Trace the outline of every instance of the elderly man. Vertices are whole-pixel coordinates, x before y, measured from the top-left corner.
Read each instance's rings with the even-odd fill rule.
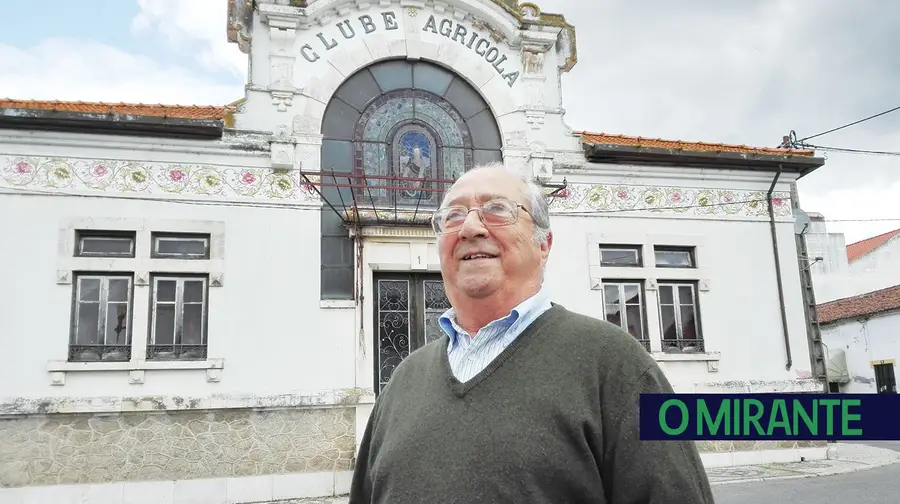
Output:
[[[524,503],[547,504],[580,503],[638,504],[651,503],[706,504],[714,501],[696,446],[690,441],[640,441],[639,436],[639,394],[673,391],[657,364],[634,338],[610,323],[571,312],[552,302],[542,287],[543,271],[553,242],[547,205],[538,187],[497,164],[470,170],[456,181],[433,217],[446,292],[452,307],[439,319],[446,336],[414,352],[397,367],[372,412],[359,449],[350,495],[350,504]]]

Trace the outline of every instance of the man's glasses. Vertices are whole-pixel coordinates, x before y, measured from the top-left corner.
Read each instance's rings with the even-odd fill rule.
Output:
[[[519,209],[531,214],[523,205],[504,198],[495,198],[477,207],[471,208],[464,206],[450,206],[437,210],[432,217],[432,227],[437,235],[458,231],[462,226],[470,212],[476,211],[484,224],[489,227],[498,227],[514,224],[519,218]]]

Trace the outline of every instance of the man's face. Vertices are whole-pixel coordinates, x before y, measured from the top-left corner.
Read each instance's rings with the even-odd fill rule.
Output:
[[[441,234],[438,242],[442,273],[447,294],[451,302],[463,298],[482,299],[492,296],[507,296],[512,299],[521,296],[523,290],[539,286],[542,267],[547,258],[553,237],[538,245],[533,239],[534,223],[530,214],[519,208],[517,221],[513,224],[499,227],[486,226],[476,211],[470,211],[460,229]],[[530,210],[525,194],[524,184],[514,175],[501,170],[484,169],[461,176],[445,199],[444,206],[460,205],[473,209],[490,200],[497,198],[505,198]],[[482,258],[468,258],[476,252],[489,256]]]

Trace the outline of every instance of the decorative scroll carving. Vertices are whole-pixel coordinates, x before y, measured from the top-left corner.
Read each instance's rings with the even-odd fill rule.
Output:
[[[229,0],[228,4],[227,19],[227,38],[229,42],[236,43],[241,51],[246,54],[249,54],[250,50],[252,35],[253,0]]]
[[[544,52],[537,52],[529,50],[524,50],[522,53],[523,64],[524,70],[526,74],[543,74]]]
[[[270,141],[270,145],[271,165],[273,169],[292,169],[294,166],[294,142],[286,125],[279,125],[277,128]]]
[[[541,15],[540,8],[535,4],[529,2],[527,3],[522,3],[519,7],[524,20],[530,21],[534,21],[539,20]]]
[[[530,124],[531,128],[535,130],[539,130],[544,123],[546,112],[539,110],[529,110],[525,112],[526,117],[526,121]]]
[[[294,83],[294,67],[296,59],[294,45],[301,16],[285,13],[281,15],[270,15],[265,18],[269,26],[270,48],[270,76],[269,89],[272,95],[272,102],[279,112],[284,112],[292,105],[293,94],[296,90]]]

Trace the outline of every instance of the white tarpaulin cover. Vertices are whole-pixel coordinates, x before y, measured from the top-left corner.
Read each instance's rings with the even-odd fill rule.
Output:
[[[848,383],[850,379],[846,358],[844,350],[838,349],[833,350],[829,350],[826,365],[827,378],[829,382],[844,383]]]

